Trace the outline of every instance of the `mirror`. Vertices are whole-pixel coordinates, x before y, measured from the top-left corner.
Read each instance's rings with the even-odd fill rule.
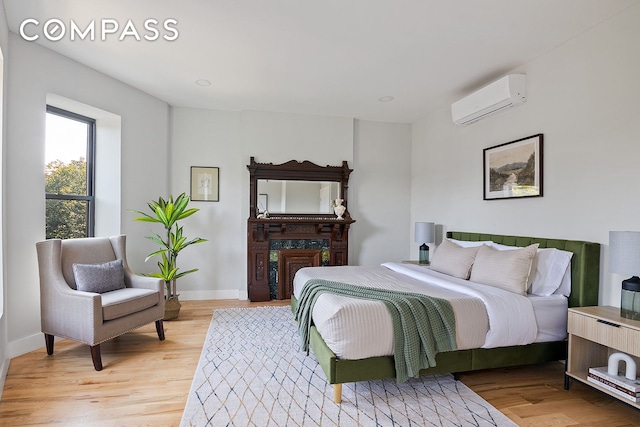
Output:
[[[331,201],[339,197],[339,183],[326,181],[280,180],[258,180],[258,194],[257,209],[258,213],[263,213],[267,210],[270,214],[279,213],[316,214],[330,214],[334,212],[331,206]]]
[[[347,192],[349,176],[352,171],[345,160],[340,166],[320,166],[308,161],[299,162],[295,160],[280,164],[264,163],[258,163],[252,156],[248,168],[250,175],[249,220],[258,219],[257,216],[267,210],[270,216],[277,215],[281,218],[285,215],[299,220],[312,219],[321,216],[322,218],[335,219],[335,214],[331,205],[331,201],[337,198],[343,199],[343,204],[347,209],[345,216],[347,221],[351,221],[348,211]]]

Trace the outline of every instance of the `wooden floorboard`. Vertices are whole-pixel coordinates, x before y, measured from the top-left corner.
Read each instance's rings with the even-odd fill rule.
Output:
[[[0,405],[0,426],[130,426],[175,426],[179,424],[213,310],[219,308],[246,307],[289,304],[287,302],[253,303],[235,300],[184,301],[178,320],[164,322],[166,341],[159,341],[153,323],[101,345],[104,370],[96,372],[93,367],[88,347],[68,340],[56,342],[54,356],[47,356],[44,346],[40,349],[11,360]],[[477,393],[521,426],[640,426],[640,411],[574,381],[569,392],[563,389],[563,365],[556,362],[532,367],[501,369],[461,374],[461,380]]]
[[[459,379],[520,426],[640,426],[640,411],[626,404],[597,391],[577,381],[571,381],[570,390],[564,390],[564,363],[552,362],[546,364],[463,373]]]

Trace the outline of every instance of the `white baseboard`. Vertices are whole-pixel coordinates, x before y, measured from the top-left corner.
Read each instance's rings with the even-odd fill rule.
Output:
[[[179,298],[182,300],[206,300],[229,299],[239,299],[239,290],[205,290],[201,291],[179,291]]]
[[[2,364],[0,366],[0,401],[2,400],[2,396],[6,377],[8,370],[10,359],[6,359],[2,360]]]
[[[44,338],[43,334],[36,334],[25,338],[8,343],[7,349],[8,357],[1,361],[0,370],[0,400],[1,402],[6,377],[11,359],[20,355],[28,353],[44,346]]]
[[[8,343],[8,354],[9,358],[13,358],[30,352],[38,349],[45,346],[44,335],[45,334],[39,333],[28,336]]]

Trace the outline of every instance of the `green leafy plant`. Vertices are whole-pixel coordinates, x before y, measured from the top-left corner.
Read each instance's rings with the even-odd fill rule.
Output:
[[[175,199],[170,195],[168,201],[160,197],[158,201],[154,201],[147,203],[152,213],[151,215],[137,210],[131,211],[143,215],[133,220],[147,222],[160,223],[164,226],[166,236],[162,236],[156,233],[152,236],[145,237],[158,244],[160,249],[151,253],[146,257],[145,262],[158,255],[162,258],[158,263],[160,273],[151,273],[146,275],[163,279],[166,285],[168,298],[176,298],[176,279],[199,270],[196,268],[180,272],[177,266],[177,255],[187,247],[194,244],[208,241],[198,237],[188,241],[183,235],[183,227],[178,225],[178,221],[195,214],[199,209],[193,208],[187,209],[190,198],[183,192]]]
[[[56,238],[65,239],[87,237],[87,206],[85,201],[56,199],[46,199],[46,239]],[[51,194],[67,194],[80,195],[87,194],[86,188],[86,160],[71,160],[69,164],[56,159],[46,165],[45,174],[45,192]]]

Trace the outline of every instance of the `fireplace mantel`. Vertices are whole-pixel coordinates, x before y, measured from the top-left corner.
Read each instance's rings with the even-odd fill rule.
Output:
[[[289,250],[309,249],[308,243],[328,242],[319,246],[325,246],[324,251],[328,251],[328,258],[322,265],[348,265],[348,232],[351,224],[356,221],[350,219],[338,220],[334,218],[321,218],[317,217],[300,219],[291,217],[283,218],[273,218],[266,219],[248,219],[248,292],[250,301],[266,301],[271,299],[272,295],[270,284],[270,263],[274,256],[278,256],[274,251],[279,252],[286,249],[274,249],[273,241],[279,240],[286,241]],[[278,282],[288,283],[291,278],[287,277],[278,277]],[[278,295],[279,299],[283,299],[284,295]]]
[[[349,176],[352,171],[345,160],[340,166],[320,166],[308,161],[299,162],[294,160],[281,164],[259,163],[252,156],[248,168],[250,175],[249,217],[247,221],[247,280],[248,296],[251,301],[265,301],[275,298],[288,298],[290,293],[290,282],[295,271],[305,265],[318,265],[318,251],[320,251],[321,265],[348,265],[348,230],[354,222],[348,210],[347,192]],[[341,220],[332,213],[272,213],[268,216],[260,211],[258,188],[258,180],[275,180],[329,182],[338,183],[338,194],[332,196],[342,199],[342,204],[346,209]],[[291,260],[289,265],[276,265],[281,254],[284,261]],[[287,277],[278,277],[278,271],[286,273]],[[328,206],[329,200],[325,199],[324,203]],[[288,291],[283,295],[283,288]],[[289,254],[285,251],[296,251]]]

